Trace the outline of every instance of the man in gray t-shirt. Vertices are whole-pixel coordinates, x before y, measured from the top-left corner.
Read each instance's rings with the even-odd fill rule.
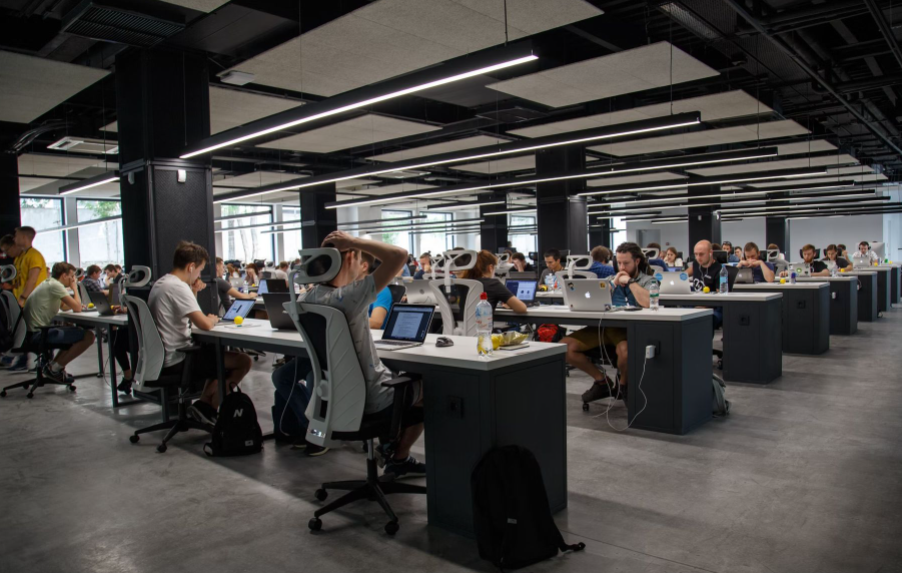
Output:
[[[382,383],[392,378],[391,373],[381,362],[374,344],[369,325],[368,308],[376,299],[379,292],[388,286],[405,265],[409,256],[406,250],[380,242],[354,237],[340,231],[335,231],[325,238],[323,245],[337,248],[342,255],[342,267],[338,274],[331,282],[314,286],[304,296],[303,300],[311,303],[328,305],[341,309],[347,318],[351,336],[367,385],[367,393],[364,413],[368,415],[385,415],[390,417],[393,400],[393,390],[382,387]],[[410,455],[410,449],[423,432],[423,423],[405,428],[390,460],[386,460],[384,473],[393,477],[425,475],[425,465]],[[367,252],[382,263],[372,274],[361,279],[361,252]],[[422,388],[418,384],[412,393],[411,406],[422,406]]]

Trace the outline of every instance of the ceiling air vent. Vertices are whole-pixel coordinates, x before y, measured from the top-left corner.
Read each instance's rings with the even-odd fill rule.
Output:
[[[89,0],[81,3],[63,17],[62,32],[98,40],[125,44],[141,47],[150,47],[186,28],[183,23],[166,20],[141,13],[104,6]]]
[[[97,154],[118,154],[118,145],[116,141],[105,141],[96,139],[65,137],[47,146],[51,149],[74,153]]]

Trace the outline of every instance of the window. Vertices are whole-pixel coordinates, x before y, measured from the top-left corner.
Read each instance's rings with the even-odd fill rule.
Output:
[[[423,233],[419,235],[420,249],[414,256],[418,256],[423,253],[428,252],[436,255],[454,247],[454,233],[443,230],[429,231],[424,229]],[[420,221],[427,223],[437,223],[441,222],[450,223],[453,219],[453,213],[434,213],[430,212],[425,214],[426,218]]]
[[[299,256],[298,252],[302,247],[302,237],[300,229],[283,232],[282,234],[284,249],[283,257],[290,262]],[[282,216],[284,221],[299,220],[301,217],[301,211],[300,207],[283,207],[282,212]],[[292,224],[282,228],[300,227],[300,224]]]
[[[626,223],[622,217],[611,217],[611,223],[612,229],[617,229],[618,231],[612,234],[611,241],[612,251],[616,250],[617,246],[627,241]]]
[[[412,237],[409,231],[391,231],[382,233],[382,242],[403,248],[409,252],[413,251]],[[404,222],[400,220],[396,226],[400,227],[410,223],[411,211],[389,210],[382,210],[382,216],[383,220],[387,220],[395,218],[405,218]]]
[[[114,220],[108,220],[90,225],[80,226],[77,230],[78,234],[79,254],[81,265],[84,269],[93,264],[103,267],[107,264],[112,263],[124,264],[121,210],[121,205],[120,201],[104,200],[80,200],[76,201],[77,223],[83,223],[100,219],[118,218]]]
[[[245,227],[256,224],[272,222],[272,208],[268,206],[263,207],[256,205],[223,205],[221,211],[221,217],[228,217],[238,215],[249,215],[245,217],[229,219],[220,221],[222,232],[223,259],[228,260],[236,259],[246,263],[259,259],[266,260],[274,260],[274,234],[265,232],[270,229],[265,226],[246,228],[241,228],[231,231],[227,229],[235,227]]]
[[[55,262],[66,261],[64,233],[60,231],[42,233],[41,230],[61,227],[64,223],[64,219],[61,199],[20,198],[20,209],[22,225],[32,227],[38,232],[33,245],[43,256],[47,265],[51,267]]]
[[[516,251],[526,254],[537,251],[536,216],[513,215],[509,215],[509,240]]]

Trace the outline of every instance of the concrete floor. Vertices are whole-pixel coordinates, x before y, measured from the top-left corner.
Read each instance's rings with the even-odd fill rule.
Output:
[[[821,357],[784,356],[784,377],[767,387],[729,384],[733,414],[682,437],[632,430],[617,433],[607,424],[600,405],[582,413],[579,397],[588,379],[575,375],[569,381],[569,509],[556,517],[569,542],[584,541],[588,549],[531,567],[530,571],[805,573],[902,571],[902,351],[902,308],[873,324],[861,323],[857,336],[831,338],[831,352]],[[392,501],[403,525],[393,540],[381,531],[386,519],[375,504],[355,504],[324,519],[325,532],[312,536],[305,525],[318,504],[311,495],[321,481],[361,477],[365,458],[349,447],[312,459],[268,442],[262,455],[230,459],[208,459],[201,450],[205,434],[180,434],[165,454],[156,454],[157,434],[146,437],[136,446],[127,441],[132,430],[157,421],[158,408],[147,404],[110,409],[110,393],[99,379],[82,379],[74,396],[59,388],[42,388],[32,401],[16,390],[0,403],[0,572],[108,572],[251,571],[493,571],[488,563],[479,560],[474,542],[427,526],[425,497],[395,496]],[[264,431],[270,430],[271,390],[268,361],[262,358],[243,386],[255,399]],[[69,369],[73,374],[97,368],[93,351]],[[626,412],[619,404],[611,410],[611,424],[624,426]],[[23,377],[0,373],[4,385]]]

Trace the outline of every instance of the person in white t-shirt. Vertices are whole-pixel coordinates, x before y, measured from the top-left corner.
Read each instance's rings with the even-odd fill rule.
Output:
[[[288,280],[289,263],[287,261],[283,261],[279,263],[278,268],[274,269],[271,273],[272,278]]]
[[[148,306],[152,314],[163,343],[165,354],[162,376],[181,373],[185,355],[178,350],[192,345],[191,326],[206,331],[213,330],[220,318],[215,314],[204,315],[197,301],[196,294],[207,286],[199,277],[209,259],[206,249],[194,243],[183,241],[178,244],[174,256],[172,271],[155,282],[148,298]],[[194,358],[192,365],[192,378],[205,381],[200,399],[194,402],[189,409],[189,414],[197,421],[208,424],[215,424],[220,398],[218,389],[216,352],[213,346],[205,346]],[[253,366],[250,357],[242,353],[229,351],[224,354],[227,388],[234,389]]]
[[[868,241],[863,241],[859,243],[859,250],[852,255],[852,263],[860,265],[864,264],[871,265],[879,262],[879,258],[875,252],[871,250]]]

